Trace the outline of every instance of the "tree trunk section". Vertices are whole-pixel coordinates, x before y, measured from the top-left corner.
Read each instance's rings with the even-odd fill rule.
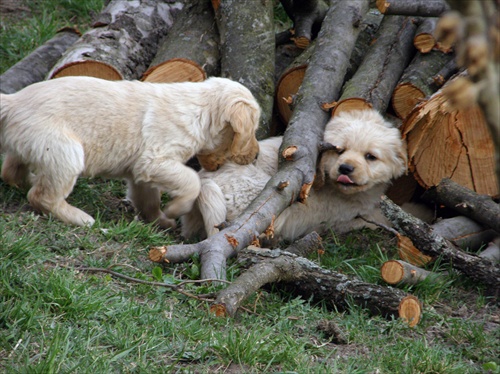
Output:
[[[414,285],[419,283],[424,280],[428,277],[433,275],[438,277],[438,274],[433,273],[406,262],[399,260],[388,260],[382,265],[380,270],[382,279],[389,284],[394,285],[399,283],[407,285]]]
[[[436,45],[436,40],[434,34],[434,30],[437,24],[438,18],[434,17],[429,17],[423,19],[421,23],[418,27],[414,39],[414,45],[417,50],[421,53],[429,53]]]
[[[443,13],[450,9],[446,1],[442,0],[377,0],[376,5],[380,12],[386,15],[416,16],[429,17],[438,17]]]
[[[443,95],[443,91],[452,81],[427,100],[419,104],[406,118],[402,127],[402,132],[407,141],[409,162],[409,168],[421,186],[427,189],[440,183],[443,178],[449,178],[461,185],[482,194],[495,196],[500,193],[495,174],[495,153],[493,141],[485,119],[483,113],[477,105],[459,109],[450,108],[450,101]]]
[[[281,157],[278,172],[271,178],[266,187],[241,215],[226,228],[200,243],[187,245],[170,245],[157,252],[154,247],[150,253],[150,258],[160,262],[187,261],[192,253],[200,254],[202,263],[201,270],[201,278],[225,277],[226,258],[246,247],[271,225],[274,217],[283,211],[286,207],[295,202],[303,186],[311,184],[314,179],[318,150],[329,115],[322,108],[322,103],[332,101],[338,97],[356,38],[359,32],[358,27],[363,16],[368,9],[368,0],[356,0],[358,1],[340,2],[338,6],[330,8],[323,22],[314,53],[308,68],[302,85],[298,93],[297,105],[283,139],[282,151],[296,146],[296,151],[288,161]],[[350,37],[342,40],[330,37],[344,32]]]
[[[471,190],[462,186],[455,182],[449,179],[443,179],[435,188],[431,189],[424,194],[423,198],[448,207],[456,211],[461,214],[471,218],[485,227],[488,227],[500,233],[500,204],[495,203],[490,196],[478,194]]]
[[[141,77],[156,53],[159,41],[166,33],[172,24],[172,17],[175,12],[183,7],[181,2],[173,3],[162,1],[145,0],[135,1],[124,1],[114,0],[108,4],[90,30],[85,33],[76,43],[71,46],[48,74],[49,79],[65,76],[83,75],[112,80],[118,80],[122,79],[131,80]]]
[[[450,242],[433,232],[432,227],[405,212],[398,206],[384,196],[381,202],[381,207],[384,214],[392,223],[397,230],[403,233],[410,238],[417,248],[425,254],[430,256],[439,257],[444,261],[449,263],[456,269],[473,280],[489,286],[489,292],[497,296],[500,289],[500,266],[492,263],[477,256],[468,254],[460,250]]]
[[[440,51],[436,50],[425,54],[417,53],[412,61],[405,70],[396,87],[392,95],[392,106],[396,113],[401,119],[405,119],[415,106],[426,97],[434,93],[437,89],[433,81],[429,81],[429,77],[437,74],[450,60],[454,59],[454,56],[450,54],[445,54]]]
[[[226,0],[219,3],[212,0],[220,36],[221,50],[221,75],[243,84],[250,90],[260,104],[262,111],[261,120],[257,135],[259,139],[267,138],[270,134],[274,93],[274,65],[275,39],[273,17],[273,0],[256,1],[252,0]]]
[[[470,252],[476,251],[492,240],[498,235],[494,230],[486,228],[475,221],[465,216],[457,216],[455,217],[443,219],[433,224],[432,227],[435,233],[450,241],[460,248],[466,249]]]
[[[14,93],[31,84],[44,80],[48,72],[61,57],[66,50],[80,38],[80,34],[75,29],[69,28],[65,28],[57,32],[55,36],[36,49],[27,56],[10,68],[0,76],[0,92],[7,94]]]
[[[229,286],[218,293],[213,309],[218,311],[223,310],[229,315],[234,315],[238,308],[246,298],[266,284],[271,284],[284,291],[308,299],[312,297],[314,301],[324,301],[330,309],[340,311],[348,310],[350,301],[359,306],[366,309],[373,315],[381,315],[385,317],[399,317],[405,319],[413,327],[419,322],[421,315],[420,304],[417,299],[399,290],[364,282],[352,277],[339,273],[323,269],[311,261],[280,250],[250,251],[246,250],[239,253],[239,259],[252,265]],[[404,304],[412,304],[411,308]]]
[[[376,41],[368,51],[363,61],[352,78],[344,85],[342,95],[339,101],[333,108],[332,116],[343,110],[362,109],[372,107],[383,113],[386,111],[393,91],[404,70],[413,57],[415,50],[413,46],[413,39],[416,29],[415,21],[411,18],[394,16],[384,18],[378,31]]]
[[[212,6],[210,0],[190,0],[185,2],[182,12],[177,16],[171,28],[160,44],[158,51],[149,68],[143,75],[142,80],[150,82],[167,82],[202,81],[208,76],[220,76],[219,37]]]

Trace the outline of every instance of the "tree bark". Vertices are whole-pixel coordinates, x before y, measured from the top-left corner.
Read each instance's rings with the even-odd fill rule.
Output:
[[[150,257],[153,261],[166,262],[187,261],[194,252],[200,254],[202,262],[201,271],[201,278],[225,278],[225,259],[248,245],[271,225],[273,218],[297,199],[303,186],[309,186],[314,179],[316,162],[318,154],[318,145],[322,139],[325,126],[329,118],[329,114],[322,109],[322,103],[332,101],[338,96],[356,38],[359,32],[357,28],[363,15],[368,9],[368,0],[340,2],[337,7],[332,7],[325,18],[316,45],[315,51],[305,75],[304,81],[298,93],[297,106],[284,136],[282,150],[295,148],[296,152],[287,160],[280,156],[279,171],[271,178],[266,187],[244,212],[226,228],[202,242],[189,245],[169,245],[158,252],[154,247],[150,253]],[[351,37],[341,41],[330,36],[345,32]]]
[[[228,315],[233,316],[246,298],[263,286],[272,283],[274,287],[308,299],[312,297],[314,301],[324,301],[329,308],[339,311],[348,310],[351,301],[356,305],[366,309],[373,315],[381,315],[385,317],[403,317],[412,327],[419,322],[421,315],[420,304],[416,298],[411,297],[400,290],[364,282],[352,277],[339,273],[323,269],[314,263],[302,257],[298,257],[288,252],[279,250],[261,250],[257,251],[245,250],[239,252],[239,258],[242,262],[251,264],[250,268],[237,278],[231,285],[219,292],[212,310],[219,312],[223,311]],[[411,308],[404,304],[411,304]]]
[[[0,77],[0,92],[7,94],[14,93],[31,84],[44,80],[48,72],[59,59],[66,50],[80,38],[79,32],[71,28],[65,28],[57,32],[55,36],[36,49],[27,56],[6,71]]]
[[[377,0],[376,3],[378,10],[385,15],[419,16],[426,17],[438,17],[443,13],[450,9],[446,1],[442,0]]]
[[[228,0],[219,2],[212,0],[220,36],[221,50],[221,75],[241,83],[249,89],[260,104],[262,111],[261,120],[257,135],[259,139],[267,138],[270,134],[274,96],[274,65],[275,39],[273,17],[273,0],[256,1],[252,0]]]
[[[480,253],[479,257],[483,258],[495,263],[499,263],[500,261],[500,237],[497,237],[496,239],[489,243],[485,250]]]
[[[458,213],[471,218],[485,227],[488,227],[500,233],[500,204],[495,203],[490,196],[478,194],[473,191],[458,184],[449,179],[445,178],[434,188],[427,191],[423,196],[424,199],[432,201],[436,203],[442,204],[458,212]]]
[[[433,76],[429,78],[429,84],[432,84],[438,88],[439,88],[444,85],[445,82],[455,74],[458,72],[458,67],[456,61],[456,59],[452,59],[446,63],[438,73]]]
[[[436,257],[441,257],[443,261],[450,263],[456,269],[473,280],[484,284],[490,287],[489,291],[497,297],[500,290],[500,265],[492,263],[477,256],[465,253],[457,248],[450,242],[433,232],[432,228],[427,224],[403,211],[401,208],[384,196],[381,202],[381,207],[384,214],[392,223],[397,230],[403,233],[410,238],[417,248],[425,254]]]
[[[128,79],[126,80],[138,79],[144,72],[156,53],[160,38],[164,36],[172,24],[172,17],[175,12],[183,7],[181,2],[173,3],[165,1],[142,0],[138,1],[125,1],[113,0],[99,15],[97,21],[93,24],[93,28],[86,32],[76,43],[71,46],[48,74],[48,78],[53,78],[71,75],[86,75],[113,80]]]
[[[202,81],[208,76],[220,76],[219,37],[212,6],[210,0],[189,0],[184,2],[183,10],[176,18],[170,30],[161,42],[156,55],[142,78],[143,81],[156,82]]]
[[[410,112],[421,100],[435,92],[438,88],[427,78],[440,72],[447,62],[455,58],[450,54],[445,54],[437,50],[425,54],[417,53],[412,61],[405,70],[393,92],[392,97],[392,106],[399,118],[405,119]]]
[[[343,110],[362,109],[372,107],[383,113],[387,108],[393,91],[405,68],[411,60],[415,52],[413,45],[413,37],[417,27],[412,18],[394,16],[384,18],[378,31],[376,41],[371,47],[353,77],[344,85],[342,95],[339,101],[333,108],[332,115]]]
[[[293,22],[294,35],[292,39],[297,46],[303,49],[307,48],[318,32],[321,24],[328,10],[328,5],[322,0],[280,0],[286,13]]]

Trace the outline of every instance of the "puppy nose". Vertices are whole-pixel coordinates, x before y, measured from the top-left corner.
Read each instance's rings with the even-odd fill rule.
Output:
[[[338,169],[338,171],[342,174],[347,175],[351,174],[354,170],[354,168],[352,165],[346,164],[341,164]]]

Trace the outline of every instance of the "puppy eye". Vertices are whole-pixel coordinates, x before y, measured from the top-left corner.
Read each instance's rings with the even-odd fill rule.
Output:
[[[336,152],[338,155],[342,155],[340,154],[344,153],[345,149],[337,146]]]
[[[370,161],[373,161],[377,160],[377,157],[370,153],[367,153],[365,156],[366,159]]]

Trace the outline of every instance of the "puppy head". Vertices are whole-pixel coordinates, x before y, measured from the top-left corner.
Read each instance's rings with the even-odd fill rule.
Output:
[[[236,163],[243,165],[249,164],[255,160],[259,151],[259,145],[255,135],[258,127],[261,111],[260,107],[255,99],[247,88],[236,82],[225,79],[218,78],[218,82],[223,84],[218,88],[222,91],[219,96],[220,102],[217,103],[220,111],[216,119],[212,120],[219,125],[214,127],[213,145],[210,149],[200,152],[197,156],[200,163],[205,169],[213,171],[218,169],[225,161],[229,159]]]
[[[407,159],[406,146],[401,137],[400,131],[384,120],[380,114],[373,110],[359,110],[361,111],[342,112],[336,115],[326,126],[324,137],[324,141],[336,146],[337,150],[328,150],[322,154],[318,167],[318,180],[315,184],[316,189],[327,180],[338,187],[340,191],[346,194],[351,194],[366,191],[377,185],[386,184],[392,179],[400,176],[406,171]]]

